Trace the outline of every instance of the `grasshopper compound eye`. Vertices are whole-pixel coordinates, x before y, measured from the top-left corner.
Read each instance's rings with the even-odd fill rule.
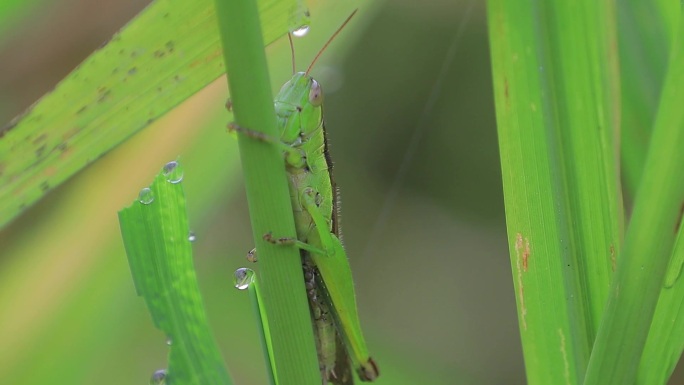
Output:
[[[317,81],[312,79],[312,83],[309,94],[309,101],[312,105],[316,107],[321,105],[323,101],[323,95],[321,87]]]

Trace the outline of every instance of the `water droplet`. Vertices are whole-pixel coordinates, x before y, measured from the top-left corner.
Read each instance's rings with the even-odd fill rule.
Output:
[[[306,35],[309,31],[310,29],[309,25],[304,24],[306,25],[301,25],[301,26],[297,28],[292,31],[292,35],[296,37],[302,37]]]
[[[196,236],[194,232],[192,231],[190,231],[188,237],[188,241],[190,242],[194,242],[196,240]]]
[[[147,205],[153,202],[154,200],[154,195],[151,189],[147,187],[141,190],[139,194],[139,202],[143,204]]]
[[[167,375],[167,373],[166,369],[161,369],[154,372],[150,380],[150,385],[161,385],[165,384]]]
[[[174,184],[181,182],[183,179],[183,171],[178,162],[176,161],[171,161],[166,164],[163,168],[163,173],[166,177],[167,182]]]
[[[171,337],[167,337],[166,342],[167,345],[170,346],[173,344],[173,341]]]
[[[234,282],[236,289],[243,290],[247,289],[254,279],[254,271],[248,268],[240,268],[235,271],[234,276]]]

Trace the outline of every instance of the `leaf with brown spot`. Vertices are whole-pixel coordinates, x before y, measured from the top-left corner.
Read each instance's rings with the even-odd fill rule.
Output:
[[[0,175],[0,226],[7,224],[21,212],[20,208],[30,206],[44,195],[41,187],[47,166],[56,168],[49,186],[56,187],[92,161],[98,158],[203,88],[224,73],[213,0],[186,1],[172,0],[160,0],[154,2],[131,21],[104,46],[95,52],[26,112],[0,128],[0,161],[3,165],[3,171]],[[258,0],[265,44],[272,42],[302,21],[305,10],[302,0]],[[44,140],[34,144],[31,139],[50,133]],[[132,68],[136,69],[134,76],[128,71]]]

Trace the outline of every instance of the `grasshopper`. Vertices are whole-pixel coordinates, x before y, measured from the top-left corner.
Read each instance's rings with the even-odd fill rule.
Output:
[[[340,236],[338,216],[338,192],[332,174],[332,166],[322,113],[323,94],[320,84],[308,75],[317,59],[330,43],[355,14],[356,9],[338,29],[318,53],[306,71],[297,73],[281,88],[274,101],[280,130],[280,138],[273,138],[249,129],[230,124],[229,129],[256,139],[277,145],[282,150],[289,179],[289,187],[294,213],[297,234],[296,238],[276,238],[270,233],[263,236],[267,241],[278,244],[294,245],[300,249],[307,291],[316,341],[322,380],[322,384],[353,385],[352,365],[361,381],[374,381],[379,375],[378,367],[369,354],[361,329],[357,309],[351,269]],[[247,257],[251,261],[256,261],[256,251],[252,250]]]

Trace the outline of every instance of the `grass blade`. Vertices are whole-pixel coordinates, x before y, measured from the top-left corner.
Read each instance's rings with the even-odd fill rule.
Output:
[[[585,0],[573,3],[528,1],[514,2],[497,0],[488,2],[488,12],[499,142],[500,147],[509,245],[528,384],[577,384],[582,382],[595,334],[598,327],[621,238],[622,204],[618,181],[616,136],[618,120],[617,58],[610,48],[616,44],[612,3]]]
[[[667,67],[668,56],[676,30],[676,20],[679,5],[674,1],[665,0],[651,1],[628,0],[617,2],[618,17],[621,82],[621,95],[622,99],[621,124],[622,149],[621,154],[624,188],[628,197],[633,200],[641,176],[651,133]]]
[[[621,384],[634,383],[637,371],[663,282],[681,220],[684,197],[684,180],[680,175],[681,166],[684,162],[684,152],[679,148],[684,140],[684,111],[681,107],[681,102],[684,98],[684,23],[680,23],[669,62],[668,70],[643,173],[637,194],[631,221],[625,237],[624,250],[611,289],[611,294],[593,350],[585,384],[589,385],[610,383]]]
[[[675,246],[673,256],[669,263],[663,287],[661,291],[639,366],[636,383],[645,385],[666,384],[675,368],[684,349],[684,280],[678,279],[681,274],[684,261],[684,241],[683,228],[680,227]]]
[[[672,42],[675,36],[679,4],[673,1],[640,2],[631,1],[618,2],[622,85],[622,160],[624,188],[630,197],[634,197],[643,169],[650,136],[662,89]],[[637,373],[637,384],[666,384],[680,358],[684,345],[684,316],[683,310],[684,286],[678,279],[684,259],[684,243],[681,227],[666,275],[664,287],[661,291]]]
[[[217,346],[210,331],[202,302],[193,264],[183,184],[169,182],[166,174],[160,173],[145,194],[141,193],[141,197],[130,206],[119,212],[120,227],[137,292],[144,298],[155,324],[167,337],[171,343],[168,368],[168,380],[178,384],[204,384],[231,385],[230,380]]]
[[[267,318],[264,313],[265,310],[263,306],[258,281],[253,270],[246,268],[241,268],[235,271],[235,275],[236,287],[242,290],[247,289],[255,316],[258,321],[259,328],[260,340],[268,372],[269,384],[276,385],[275,370],[272,343],[270,335],[270,329],[267,322]],[[238,287],[238,282],[240,283]]]
[[[272,232],[277,237],[296,237],[292,206],[282,151],[277,146],[238,134],[238,141],[243,169],[253,235],[259,255],[258,279],[262,302],[264,324],[268,326],[273,358],[272,365],[277,384],[320,384],[321,381],[299,250],[295,247],[276,246],[264,241],[263,235]],[[236,125],[263,133],[270,138],[279,138],[265,54],[263,47],[258,13],[254,1],[215,0]]]
[[[123,141],[152,122],[224,73],[212,0],[181,1],[177,0],[158,0],[150,5],[117,34],[102,48],[94,53],[60,83],[53,92],[46,95],[24,114],[0,129],[0,226],[3,226],[49,191]],[[264,44],[270,43],[287,31],[301,16],[303,9],[299,0],[261,0],[259,4],[263,22]]]

